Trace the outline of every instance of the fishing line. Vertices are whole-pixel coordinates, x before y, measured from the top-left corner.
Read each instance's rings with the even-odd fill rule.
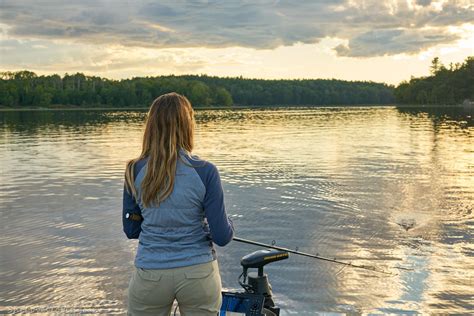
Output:
[[[376,235],[384,229],[386,229],[382,226],[379,230],[374,232],[366,241],[367,244],[375,235]],[[340,270],[335,273],[335,276],[337,276],[348,266],[343,266]],[[362,248],[356,253],[358,254],[363,250]]]

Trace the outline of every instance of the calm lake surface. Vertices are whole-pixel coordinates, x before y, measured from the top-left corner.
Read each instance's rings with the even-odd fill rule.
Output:
[[[217,165],[223,181],[227,210],[234,220],[237,236],[305,251],[364,265],[369,265],[394,273],[387,275],[293,255],[267,267],[277,303],[283,308],[282,315],[327,312],[356,314],[377,313],[471,313],[474,308],[474,214],[474,126],[472,109],[399,109],[395,107],[335,108],[303,108],[199,111],[195,153]],[[85,313],[123,314],[126,310],[125,302],[137,241],[125,239],[121,222],[121,203],[125,162],[139,154],[145,111],[14,111],[0,113],[0,204],[1,208],[0,269],[0,312]],[[233,242],[229,246],[217,249],[224,287],[237,289],[241,257],[260,248]],[[393,267],[413,268],[411,272]]]

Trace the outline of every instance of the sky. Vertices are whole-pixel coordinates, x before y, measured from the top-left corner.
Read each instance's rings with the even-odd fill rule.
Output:
[[[317,0],[313,1],[295,0],[290,1],[264,0],[243,1],[223,0],[128,1],[120,0],[0,0],[0,71],[30,70],[40,74],[60,74],[81,72],[85,74],[117,79],[147,76],[194,74],[272,79],[329,78],[383,82],[397,84],[414,76],[427,76],[432,58],[438,56],[444,64],[462,62],[468,56],[474,56],[474,0],[457,1],[443,0],[436,1],[426,0]]]

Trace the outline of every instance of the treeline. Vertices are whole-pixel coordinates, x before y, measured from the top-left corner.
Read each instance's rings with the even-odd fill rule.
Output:
[[[142,77],[119,80],[112,80],[95,76],[87,76],[81,73],[71,75],[67,74],[62,77],[55,75],[39,76],[29,71],[20,71],[16,72],[0,72],[0,105],[13,107],[32,106],[69,105],[93,107],[110,106],[122,107],[131,106],[148,106],[154,98],[164,93],[175,91],[188,97],[194,106],[225,106],[240,105],[245,106],[258,105],[339,105],[376,104],[385,104],[394,102],[393,87],[385,84],[370,82],[351,82],[339,80],[269,80],[237,78],[222,78],[203,75],[197,76],[192,75],[176,76]]]
[[[441,63],[438,57],[434,58],[431,65],[431,76],[418,78],[413,78],[408,82],[402,82],[395,90],[394,94],[398,103],[407,104],[433,104],[454,105],[463,103],[466,100],[474,101],[474,56],[470,56],[462,63],[450,64],[448,68]]]

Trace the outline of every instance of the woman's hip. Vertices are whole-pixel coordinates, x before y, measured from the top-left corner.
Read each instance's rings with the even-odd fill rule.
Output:
[[[222,302],[221,291],[221,281],[217,259],[209,262],[177,268],[167,269],[151,269],[135,268],[134,272],[130,281],[129,290],[129,313],[135,315],[146,315],[145,311],[148,310],[152,314],[160,314],[165,315],[170,310],[174,300],[177,300],[182,315],[190,314],[215,315],[218,311]]]

